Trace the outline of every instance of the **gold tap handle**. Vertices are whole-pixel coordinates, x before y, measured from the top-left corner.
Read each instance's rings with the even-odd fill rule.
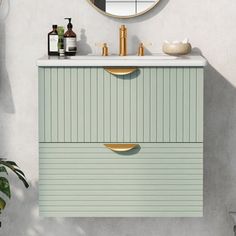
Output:
[[[144,50],[145,52],[144,46],[143,42],[142,44],[141,42],[138,49],[138,56],[144,56]]]
[[[109,52],[109,50],[107,44],[108,43],[104,43],[102,49],[102,56],[108,56]]]
[[[108,67],[104,68],[104,69],[111,74],[116,75],[126,75],[131,74],[137,70],[138,69],[134,67],[126,68],[128,67],[124,67],[118,68],[120,67],[116,67],[110,68],[112,67]]]
[[[108,56],[109,52],[108,45],[107,43],[95,43],[95,46],[98,47],[102,48],[102,54],[101,52],[102,56]]]
[[[107,47],[109,47],[113,44],[112,43],[100,42],[96,43],[93,45],[99,48],[102,48],[104,45],[105,43]]]
[[[104,146],[113,151],[118,152],[126,152],[134,149],[138,147],[138,144],[104,144]]]
[[[148,43],[140,42],[138,49],[138,54],[137,52],[138,56],[144,56],[145,52],[145,48],[148,48],[148,46],[152,46],[152,43]]]

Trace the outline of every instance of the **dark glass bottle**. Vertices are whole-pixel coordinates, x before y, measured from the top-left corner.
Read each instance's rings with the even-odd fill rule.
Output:
[[[69,22],[67,26],[67,30],[64,35],[64,41],[65,55],[70,56],[74,56],[76,54],[77,48],[77,44],[76,35],[73,31],[73,29],[72,31],[73,25],[71,23],[71,18],[64,18],[69,20]]]
[[[58,41],[59,39],[57,29],[57,25],[53,25],[52,27],[53,29],[52,31],[48,33],[48,55],[52,56],[56,56],[59,55],[58,50]]]

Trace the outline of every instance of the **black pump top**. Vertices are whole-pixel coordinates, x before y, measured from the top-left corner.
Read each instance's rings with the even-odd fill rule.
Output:
[[[71,18],[64,18],[64,19],[69,21],[68,25],[67,23],[67,28],[70,29],[74,28],[73,27],[72,23],[71,22]]]

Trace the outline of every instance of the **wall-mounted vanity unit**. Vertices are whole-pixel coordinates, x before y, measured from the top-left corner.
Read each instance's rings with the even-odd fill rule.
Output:
[[[39,155],[40,167],[39,195],[40,215],[45,216],[113,217],[197,217],[203,215],[203,87],[205,59],[196,55],[179,58],[158,55],[139,57],[132,56],[120,57],[80,56],[69,59],[53,59],[43,58],[38,60],[39,74]]]

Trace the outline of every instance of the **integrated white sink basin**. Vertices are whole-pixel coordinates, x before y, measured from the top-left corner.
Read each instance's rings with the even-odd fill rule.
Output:
[[[126,60],[124,61],[131,60],[173,60],[178,59],[178,57],[172,56],[171,56],[164,54],[158,53],[160,54],[147,55],[143,56],[131,55],[123,56],[115,55],[111,55],[106,57],[97,55],[79,56],[74,56],[68,57],[69,59],[76,60],[82,60],[80,59],[87,60]]]
[[[148,55],[144,56],[138,56],[134,55],[122,56],[115,55],[107,56],[89,55],[83,56],[76,56],[61,58],[57,56],[51,57],[46,56],[38,60],[37,63],[38,66],[47,67],[81,67],[127,67],[131,66],[136,67],[179,67],[188,66],[197,67],[201,67],[206,65],[206,60],[202,56],[198,55],[189,55],[180,57],[170,56],[163,54],[159,53],[159,54]]]

